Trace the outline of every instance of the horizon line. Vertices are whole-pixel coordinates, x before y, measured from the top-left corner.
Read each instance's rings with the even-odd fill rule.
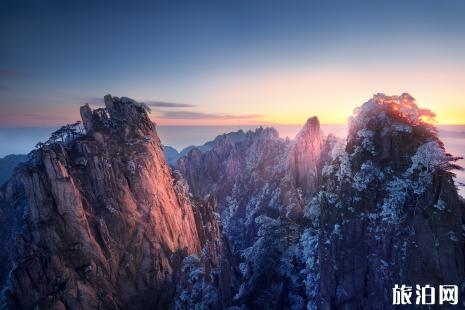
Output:
[[[270,126],[304,126],[305,122],[301,123],[274,123],[252,124],[223,124],[225,125],[217,124],[212,125],[208,124],[174,124],[176,125],[167,124],[159,125],[161,124],[154,123],[156,127],[230,127],[247,126],[249,127],[254,126],[258,127],[263,126],[261,127]],[[27,129],[48,128],[52,128],[64,126],[64,123],[59,125],[55,124],[36,126],[4,126],[0,125],[0,129]],[[465,126],[465,123],[435,123],[434,126]],[[320,125],[348,125],[348,123],[320,123]]]

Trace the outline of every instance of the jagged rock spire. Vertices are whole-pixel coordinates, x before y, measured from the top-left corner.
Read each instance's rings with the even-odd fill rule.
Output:
[[[55,143],[37,151],[37,161],[29,163],[15,173],[10,184],[11,194],[6,197],[25,197],[20,206],[16,206],[16,199],[1,200],[3,210],[23,209],[24,214],[17,226],[2,228],[1,235],[14,234],[14,254],[11,266],[10,279],[11,286],[6,289],[6,300],[9,308],[93,308],[117,309],[122,308],[166,308],[172,302],[165,293],[174,288],[168,284],[177,265],[175,258],[188,254],[200,255],[204,242],[198,237],[197,228],[204,225],[196,221],[185,182],[179,177],[174,178],[164,158],[157,134],[143,106],[132,100],[105,95],[106,108],[92,111],[88,105],[84,105],[80,111],[87,134],[77,138],[64,147],[61,143]]]
[[[294,176],[297,187],[301,188],[304,196],[309,197],[316,191],[318,184],[318,173],[322,144],[322,134],[319,121],[317,117],[311,117],[306,122],[304,126],[298,134],[293,142],[289,157],[290,157],[290,168],[293,176]]]

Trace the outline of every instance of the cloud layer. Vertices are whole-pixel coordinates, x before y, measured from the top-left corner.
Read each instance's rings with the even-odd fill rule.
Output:
[[[159,101],[143,101],[150,106],[154,107],[167,108],[179,108],[190,107],[194,107],[194,105],[190,104],[182,103],[178,103]]]
[[[148,105],[155,108],[151,110],[156,113],[156,119],[177,120],[247,120],[254,121],[262,118],[264,115],[256,114],[238,114],[240,115],[232,114],[206,113],[187,110],[171,110],[171,109],[196,107],[196,105],[185,103],[170,102],[154,100],[140,100],[140,102],[144,102]],[[87,97],[83,100],[90,104],[102,106],[104,102],[103,98],[97,97]]]
[[[138,100],[139,102],[143,102],[152,107],[161,108],[188,108],[196,106],[192,104],[182,103],[170,102],[154,100]],[[103,105],[104,101],[103,97],[83,97],[85,98],[80,98],[80,101],[83,101],[90,104],[97,105]],[[1,75],[2,71],[0,69],[0,77]]]
[[[167,119],[187,119],[191,120],[196,119],[204,119],[227,120],[254,120],[258,119],[262,117],[262,115],[254,114],[235,115],[225,114],[217,114],[207,113],[188,111],[157,111],[160,115],[160,117]]]

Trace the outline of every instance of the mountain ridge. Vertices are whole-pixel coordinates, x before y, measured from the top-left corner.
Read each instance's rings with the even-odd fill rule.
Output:
[[[31,155],[31,160],[20,168],[6,186],[2,210],[24,209],[25,217],[19,226],[24,228],[9,227],[17,241],[2,248],[13,248],[13,265],[5,291],[6,303],[9,308],[48,307],[57,308],[69,307],[138,308],[147,306],[162,307],[171,304],[170,295],[174,294],[175,287],[169,282],[181,262],[175,257],[200,253],[203,246],[198,234],[195,218],[189,195],[182,179],[172,174],[164,159],[160,142],[144,106],[129,99],[108,96],[105,99],[106,108],[92,111],[88,105],[81,107],[81,113],[86,134],[62,138],[64,142],[53,142],[40,145]],[[15,198],[19,194],[25,197],[18,206]]]
[[[221,135],[202,148],[192,148],[169,167],[160,141],[145,105],[128,98],[105,96],[105,108],[93,110],[87,105],[81,107],[83,130],[78,123],[65,126],[31,153],[29,161],[21,165],[0,191],[0,248],[9,255],[0,256],[5,305],[12,309],[28,307],[71,308],[140,309],[144,308],[173,309],[212,308],[320,309],[379,308],[391,303],[393,284],[456,284],[463,291],[462,280],[465,276],[463,226],[465,222],[464,201],[458,194],[452,178],[457,158],[447,154],[434,126],[427,121],[435,115],[431,111],[418,107],[414,98],[408,94],[398,96],[376,95],[354,111],[346,141],[322,133],[318,118],[310,117],[294,140],[280,138],[276,128],[264,128]]]

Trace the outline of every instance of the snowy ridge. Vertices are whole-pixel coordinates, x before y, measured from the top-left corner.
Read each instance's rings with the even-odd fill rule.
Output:
[[[0,255],[2,266],[0,274],[5,289],[4,302],[11,307],[80,308],[239,309],[382,309],[392,301],[391,288],[396,284],[452,284],[460,286],[459,296],[464,295],[465,263],[464,249],[465,203],[458,195],[452,178],[457,159],[446,152],[431,121],[435,114],[419,107],[411,95],[389,96],[377,94],[353,112],[346,141],[340,141],[332,135],[323,136],[317,117],[310,117],[294,140],[281,139],[274,128],[259,128],[253,131],[224,134],[200,147],[192,148],[168,166],[164,158],[179,156],[177,152],[163,147],[147,114],[147,107],[128,98],[105,97],[106,108],[92,111],[87,105],[80,109],[86,133],[38,145],[32,160],[16,171],[12,179],[0,189],[0,220],[1,249],[7,254],[13,243],[13,255]]]
[[[236,143],[218,143],[209,151],[203,154],[192,154],[180,159],[179,168],[197,194],[217,196],[221,219],[227,239],[240,257],[238,268],[242,274],[237,288],[233,304],[274,309],[336,309],[346,307],[355,309],[360,307],[379,308],[391,302],[388,289],[395,283],[421,283],[431,281],[433,273],[441,272],[444,282],[457,283],[464,274],[462,247],[463,248],[461,204],[451,178],[456,159],[446,153],[434,127],[430,122],[434,116],[432,112],[418,107],[411,95],[389,96],[378,94],[354,111],[346,141],[339,141],[333,136],[322,136],[317,118],[310,118],[294,141],[281,140],[273,129],[260,129],[255,132],[248,132],[246,140]],[[438,265],[436,255],[447,257]],[[433,255],[431,248],[438,250]]]
[[[322,265],[320,272],[323,293],[320,306],[333,308],[342,303],[356,309],[362,305],[377,308],[390,303],[389,296],[384,291],[395,283],[432,281],[432,273],[442,273],[442,281],[458,282],[457,273],[464,275],[463,263],[457,264],[455,259],[444,259],[452,251],[457,251],[453,256],[463,257],[462,250],[457,247],[457,243],[463,244],[463,239],[458,238],[462,219],[461,203],[452,179],[451,170],[458,167],[453,163],[458,159],[445,152],[442,142],[437,137],[435,127],[429,123],[435,117],[433,112],[418,107],[413,97],[408,94],[393,96],[378,94],[354,111],[354,115],[350,120],[349,133],[344,150],[339,145],[333,153],[334,160],[323,169],[323,189],[316,197],[321,209],[320,254]],[[356,260],[350,267],[343,260]],[[441,263],[435,263],[437,256],[441,256]],[[315,202],[310,205],[315,213]],[[343,258],[339,254],[342,250],[345,254]],[[446,271],[451,267],[455,273]],[[436,248],[437,252],[432,252],[431,248]]]

